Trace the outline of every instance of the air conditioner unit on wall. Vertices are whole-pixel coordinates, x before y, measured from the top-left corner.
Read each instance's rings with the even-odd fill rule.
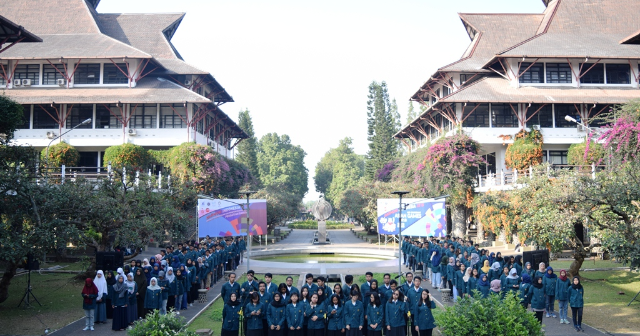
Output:
[[[66,80],[64,79],[57,79],[56,81],[57,85],[62,86],[64,86],[66,84]]]
[[[137,133],[136,129],[131,129],[131,127],[128,131],[129,136],[136,136],[137,134]]]
[[[50,131],[46,133],[47,138],[52,139],[56,137],[56,134],[53,132]]]
[[[186,79],[184,84],[186,85],[184,86],[190,86],[192,84],[192,80],[190,79]]]
[[[532,129],[535,130],[540,131],[540,125],[532,125]]]
[[[32,80],[30,79],[22,79],[22,86],[31,86],[32,84]]]
[[[13,81],[13,85],[14,87],[19,86],[21,86],[22,81],[19,79],[14,79]]]

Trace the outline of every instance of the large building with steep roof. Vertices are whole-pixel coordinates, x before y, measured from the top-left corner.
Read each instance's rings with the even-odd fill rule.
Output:
[[[612,0],[543,0],[546,8],[542,14],[458,14],[472,42],[460,59],[438,69],[410,99],[425,106],[426,110],[417,118],[402,128],[396,135],[410,150],[425,146],[441,136],[454,132],[459,128],[479,142],[487,164],[478,171],[482,178],[480,191],[487,189],[487,181],[500,185],[499,177],[504,173],[515,176],[505,165],[506,142],[522,129],[539,129],[544,137],[544,161],[558,166],[567,165],[567,151],[570,145],[583,142],[589,128],[595,129],[602,126],[597,117],[614,106],[640,97],[640,21],[635,16],[640,10],[640,1]],[[485,175],[497,174],[498,179],[486,180]]]
[[[139,14],[103,14],[96,11],[99,0],[56,0],[38,1],[36,6],[32,0],[0,0],[0,15],[19,24],[42,39],[42,43],[20,43],[5,50],[0,56],[0,86],[2,92],[24,106],[24,123],[15,134],[15,143],[44,148],[57,136],[74,127],[78,128],[64,136],[63,140],[76,147],[81,153],[80,165],[86,167],[98,167],[103,165],[102,158],[106,147],[126,143],[133,143],[151,149],[166,149],[190,140],[209,146],[222,155],[231,158],[234,146],[247,136],[230,117],[220,109],[220,105],[234,100],[211,74],[185,62],[171,42],[173,36],[184,17],[185,13]],[[86,119],[92,119],[89,124],[78,126]]]

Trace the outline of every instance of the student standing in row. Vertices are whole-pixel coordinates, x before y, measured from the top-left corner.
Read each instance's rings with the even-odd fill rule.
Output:
[[[129,301],[127,307],[127,320],[129,325],[131,325],[138,319],[137,312],[137,285],[135,281],[132,273],[128,273],[126,284],[128,289],[129,295]]]
[[[106,308],[106,304],[108,296],[108,285],[106,279],[102,270],[98,270],[96,276],[93,281],[94,284],[98,290],[98,295],[96,298],[96,308],[94,318],[94,323],[101,323],[105,324],[107,319]]]
[[[344,305],[343,311],[346,336],[358,336],[362,334],[361,329],[362,331],[364,320],[364,307],[362,303],[359,299],[359,292],[352,290],[351,295],[351,300]]]
[[[326,311],[324,303],[320,302],[320,297],[318,293],[314,293],[311,297],[311,301],[309,305],[306,310],[306,314],[309,318],[308,322],[307,333],[305,336],[324,336],[324,315]]]
[[[145,300],[143,304],[145,312],[144,311],[145,316],[150,313],[151,313],[155,310],[161,309],[162,299],[162,288],[158,285],[158,281],[154,276],[150,280],[150,285],[146,287]]]
[[[394,291],[390,300],[385,306],[385,319],[387,326],[387,336],[405,336],[406,323],[404,317],[407,312],[406,304],[404,301],[404,297],[402,293],[397,289]]]
[[[85,328],[82,330],[94,330],[94,315],[96,307],[96,299],[99,293],[98,289],[94,284],[92,279],[88,278],[85,281],[85,285],[82,290],[83,305],[83,309],[85,313]]]
[[[326,307],[328,323],[327,328],[327,336],[342,336],[345,331],[344,318],[342,299],[342,296],[334,291],[334,293],[330,299],[330,304]],[[335,284],[334,288],[341,288],[339,284]]]
[[[129,300],[129,293],[128,288],[124,280],[124,275],[118,274],[116,283],[113,286],[112,304],[113,312],[112,330],[123,330],[127,328],[128,324],[128,319],[127,308]]]
[[[384,323],[384,307],[381,303],[380,296],[376,294],[371,294],[368,299],[369,303],[366,309],[365,315],[367,323],[367,336],[382,336],[382,332]]]
[[[436,305],[428,290],[424,289],[421,294],[420,301],[414,306],[413,313],[415,324],[414,328],[417,333],[421,336],[431,336],[434,328],[436,327],[434,318],[431,310],[436,308]]]
[[[305,311],[304,305],[298,302],[298,298],[299,294],[295,292],[291,294],[291,303],[288,304],[286,310],[286,321],[288,329],[287,332],[287,336],[305,336],[303,333],[303,326]]]
[[[249,302],[244,308],[244,314],[246,321],[247,328],[246,331],[246,336],[262,336],[263,330],[263,325],[262,316],[264,313],[263,306],[259,300],[259,295],[255,292],[249,296]]]
[[[106,275],[105,273],[107,286],[106,305],[106,318],[109,319],[113,319],[113,307],[112,303],[113,291],[113,287],[116,283],[116,279],[114,276],[112,271],[107,271]]]
[[[570,303],[572,312],[572,317],[574,328],[578,331],[584,331],[581,326],[583,312],[584,300],[584,290],[582,286],[578,277],[574,277],[571,286],[569,298]]]
[[[267,307],[267,318],[268,336],[284,336],[286,315],[285,313],[286,307],[285,303],[281,299],[281,295],[278,293],[274,293],[273,298],[270,304],[263,304],[264,307]],[[264,284],[261,284],[261,290],[262,288]],[[266,284],[264,287],[266,288]]]
[[[567,277],[566,270],[560,270],[560,275],[556,283],[556,287],[555,291],[556,297],[555,297],[558,302],[558,308],[560,320],[560,324],[569,324],[567,311],[569,299],[571,281]]]
[[[222,327],[221,336],[238,336],[239,332],[239,321],[241,309],[242,309],[237,293],[233,292],[229,295],[229,299],[225,303],[223,310],[223,322]]]

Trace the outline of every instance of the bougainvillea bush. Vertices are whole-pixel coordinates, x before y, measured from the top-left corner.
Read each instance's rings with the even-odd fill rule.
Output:
[[[527,170],[528,168],[542,163],[543,157],[542,144],[543,146],[543,137],[539,130],[533,130],[529,132],[522,130],[515,135],[515,139],[513,143],[508,145],[505,155],[505,163],[508,169]]]
[[[48,150],[48,157],[47,154],[47,148],[43,149],[41,153],[41,159],[44,163],[50,167],[60,167],[64,165],[68,167],[72,167],[76,166],[79,160],[79,153],[76,148],[64,142],[60,142],[60,143],[50,146]]]
[[[141,171],[148,168],[150,161],[150,157],[146,149],[138,145],[127,143],[125,144],[108,147],[105,151],[103,162],[103,166],[106,167],[110,164],[115,168],[120,168],[124,167],[138,171]]]
[[[609,154],[614,161],[618,163],[624,163],[630,161],[636,161],[639,159],[638,155],[640,148],[640,121],[639,121],[631,116],[624,116],[617,119],[614,124],[606,128],[599,138],[598,140],[602,142],[605,148],[610,150]]]

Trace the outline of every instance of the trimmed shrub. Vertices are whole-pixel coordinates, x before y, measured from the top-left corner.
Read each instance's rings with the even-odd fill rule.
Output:
[[[568,165],[578,165],[580,166],[585,165],[597,164],[601,163],[605,155],[605,152],[602,144],[587,140],[588,141],[577,144],[573,144],[569,147],[568,154]]]
[[[533,129],[530,133],[524,130],[522,130],[515,135],[515,139],[513,143],[508,145],[505,156],[505,161],[507,168],[516,169],[519,171],[528,169],[530,166],[534,166],[542,163],[543,155],[542,147],[543,143],[543,138],[541,132]]]
[[[149,154],[146,149],[140,146],[128,143],[120,145],[108,147],[105,151],[103,166],[107,167],[110,162],[112,166],[119,168],[124,167],[131,168],[135,170],[142,170],[148,167],[150,160]]]
[[[160,315],[158,309],[147,315],[144,319],[136,321],[134,325],[127,333],[130,336],[196,336],[197,334],[191,331],[187,331],[185,319],[180,317],[173,311],[165,315]]]
[[[64,142],[59,143],[51,146],[50,145],[47,158],[47,148],[43,149],[41,153],[41,160],[45,163],[52,167],[60,167],[64,165],[68,167],[73,167],[77,165],[79,160],[79,153],[75,147],[68,144]]]

